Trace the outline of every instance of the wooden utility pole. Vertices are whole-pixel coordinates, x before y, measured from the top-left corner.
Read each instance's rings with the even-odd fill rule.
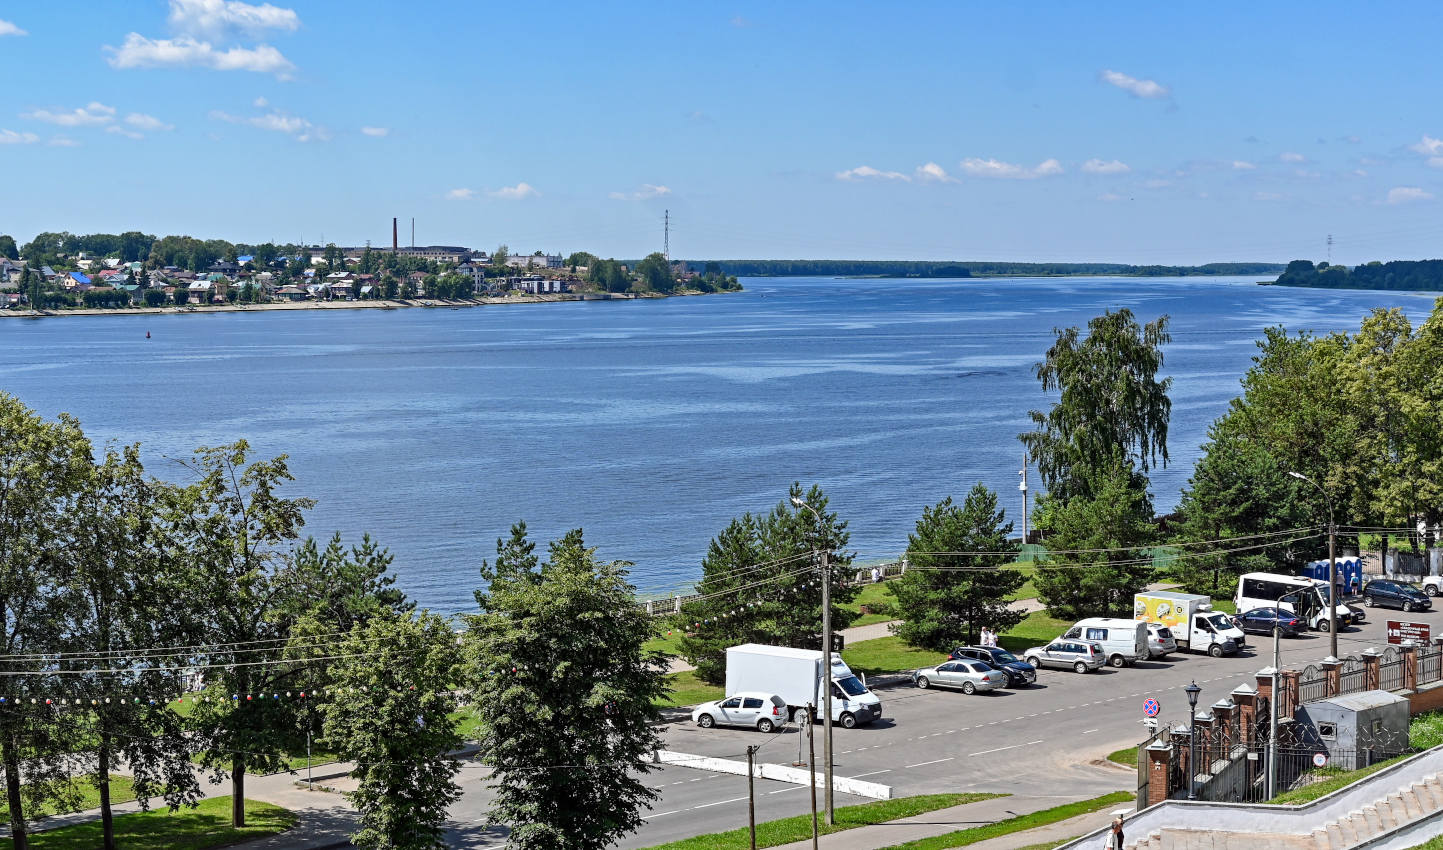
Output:
[[[748,810],[750,850],[757,850],[754,793],[754,769],[753,765],[754,755],[760,746],[749,746],[746,751],[747,759],[748,789]]]

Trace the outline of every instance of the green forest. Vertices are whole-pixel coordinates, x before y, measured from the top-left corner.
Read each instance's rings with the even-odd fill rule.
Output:
[[[1301,260],[1292,261],[1276,281],[1277,285],[1289,286],[1406,291],[1423,290],[1436,291],[1443,290],[1443,260],[1435,260],[1372,262],[1354,267],[1323,262],[1314,265],[1313,261]]]
[[[932,278],[961,278],[977,276],[1055,276],[1078,275],[1165,276],[1195,276],[1273,274],[1283,271],[1283,265],[1276,263],[1213,263],[1197,266],[1138,265],[1111,263],[1034,263],[995,261],[899,261],[835,260],[715,260],[724,274],[740,276],[858,276]]]

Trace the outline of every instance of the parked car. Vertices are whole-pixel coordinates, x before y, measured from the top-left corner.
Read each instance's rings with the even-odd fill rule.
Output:
[[[692,719],[700,728],[710,728],[715,725],[724,725],[753,727],[764,733],[772,732],[785,724],[788,714],[787,703],[779,695],[756,692],[743,692],[719,701],[708,702],[697,706],[692,713]]]
[[[1149,658],[1164,658],[1169,654],[1177,651],[1178,645],[1174,635],[1168,627],[1157,623],[1148,623],[1148,642]]]
[[[1350,612],[1352,624],[1357,625],[1365,622],[1366,616],[1363,608],[1350,604],[1345,604],[1345,606]]]
[[[1276,624],[1279,632],[1282,636],[1293,637],[1307,630],[1306,623],[1291,612],[1272,607],[1256,608],[1234,617],[1234,622],[1245,632],[1264,635],[1272,635]]]
[[[949,656],[954,660],[972,660],[979,661],[1007,675],[1007,687],[1021,687],[1036,682],[1036,669],[1000,647],[980,646],[962,646],[954,649]]]
[[[1058,639],[1044,647],[1035,647],[1027,650],[1024,654],[1025,660],[1036,669],[1045,666],[1060,668],[1070,668],[1079,673],[1091,672],[1101,668],[1107,661],[1101,646],[1095,643],[1074,640]]]
[[[924,689],[933,686],[957,688],[968,694],[987,691],[1006,686],[1008,679],[1006,674],[980,661],[968,660],[949,660],[935,667],[919,669],[913,672],[913,680],[917,687]]]
[[[1430,597],[1435,597],[1443,593],[1443,576],[1434,576],[1430,575],[1422,578],[1421,585],[1422,590]]]
[[[1081,620],[1062,635],[1061,639],[1082,640],[1099,645],[1103,650],[1110,665],[1119,668],[1149,658],[1147,622],[1135,619],[1094,617]]]
[[[1364,604],[1369,607],[1381,606],[1400,609],[1405,612],[1424,611],[1431,608],[1431,599],[1415,585],[1393,580],[1378,579],[1368,583],[1363,590]]]

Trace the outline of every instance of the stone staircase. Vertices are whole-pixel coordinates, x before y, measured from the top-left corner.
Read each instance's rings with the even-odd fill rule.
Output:
[[[1241,829],[1233,830],[1213,829],[1209,830],[1165,827],[1127,845],[1130,850],[1343,850],[1376,843],[1376,839],[1443,812],[1443,780],[1435,773],[1375,801],[1362,805],[1343,816],[1313,828],[1311,834],[1295,833],[1272,833]],[[1438,831],[1443,833],[1443,822]]]

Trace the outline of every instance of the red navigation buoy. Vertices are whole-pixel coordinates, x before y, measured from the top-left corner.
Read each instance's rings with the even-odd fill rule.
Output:
[[[151,335],[149,331],[147,331],[146,334],[146,338],[149,339],[151,338]]]

